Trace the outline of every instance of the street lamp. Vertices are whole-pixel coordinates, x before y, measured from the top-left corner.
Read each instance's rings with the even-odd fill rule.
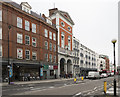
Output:
[[[113,43],[114,55],[114,96],[116,96],[116,78],[115,77],[116,73],[116,69],[115,58],[115,44],[117,40],[115,39],[114,38],[111,42]]]
[[[11,27],[9,24],[8,29],[8,67],[7,65],[8,71],[8,75],[9,81],[8,79],[8,84],[10,84],[10,75],[9,74],[11,65],[9,63],[9,34]]]

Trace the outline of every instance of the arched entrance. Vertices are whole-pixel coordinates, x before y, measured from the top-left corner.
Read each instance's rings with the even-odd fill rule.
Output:
[[[67,72],[68,74],[72,73],[72,63],[70,59],[68,59],[67,62]]]
[[[61,58],[60,63],[60,75],[63,76],[64,76],[65,72],[64,67],[65,63],[65,59],[63,58]]]

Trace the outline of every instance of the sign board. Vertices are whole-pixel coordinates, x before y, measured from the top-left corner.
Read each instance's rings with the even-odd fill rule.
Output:
[[[11,78],[13,74],[12,66],[10,66],[9,73],[9,77]]]
[[[43,76],[43,68],[40,68],[40,76]]]

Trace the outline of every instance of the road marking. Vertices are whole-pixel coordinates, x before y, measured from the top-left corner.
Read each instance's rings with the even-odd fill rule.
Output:
[[[82,92],[80,92],[76,94],[77,96],[82,94],[80,93]]]
[[[55,88],[51,86],[51,87],[48,88]]]

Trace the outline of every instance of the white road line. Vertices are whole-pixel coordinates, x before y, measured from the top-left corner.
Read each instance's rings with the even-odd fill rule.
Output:
[[[81,95],[81,92],[80,92],[76,94],[76,96]]]

